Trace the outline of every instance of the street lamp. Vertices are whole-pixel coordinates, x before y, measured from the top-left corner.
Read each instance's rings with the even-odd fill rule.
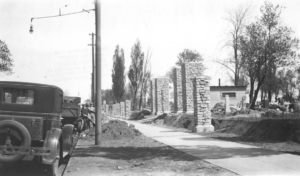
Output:
[[[37,19],[48,18],[57,17],[75,14],[92,11],[93,10],[95,11],[96,35],[96,59],[95,57],[96,65],[95,63],[96,69],[96,73],[95,77],[96,83],[96,97],[95,101],[96,119],[95,142],[95,145],[99,145],[101,140],[101,120],[102,114],[101,85],[101,40],[100,35],[101,37],[100,25],[101,21],[100,12],[101,5],[100,7],[100,0],[95,0],[95,9],[91,9],[87,10],[83,9],[82,11],[65,14],[58,13],[60,15],[48,16],[31,18],[31,24],[29,32],[33,34],[33,27],[32,23],[33,19]]]
[[[29,31],[31,35],[33,32],[33,25],[31,23],[30,28],[30,30]]]

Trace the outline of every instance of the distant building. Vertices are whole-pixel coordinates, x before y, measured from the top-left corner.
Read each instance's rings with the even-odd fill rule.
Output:
[[[243,96],[246,96],[246,86],[210,86],[210,108],[214,107],[215,104],[220,102],[224,102],[225,104],[225,96],[228,95],[229,95],[230,106],[237,106],[241,101]]]

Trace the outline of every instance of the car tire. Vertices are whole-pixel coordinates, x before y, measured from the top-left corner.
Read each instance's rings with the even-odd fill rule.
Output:
[[[4,121],[0,121],[0,130],[2,131],[8,128],[13,131],[10,135],[11,137],[15,137],[16,138],[20,137],[20,139],[15,139],[17,140],[11,139],[12,146],[16,146],[29,147],[31,146],[31,137],[29,132],[25,126],[20,123],[16,121],[10,120],[2,120]],[[25,155],[16,154],[14,155],[7,155],[3,154],[3,150],[5,149],[0,149],[0,163],[11,163],[16,162],[22,159]],[[1,133],[0,145],[5,145],[6,139],[7,139],[5,133]],[[24,152],[25,152],[29,149],[19,149],[19,151]],[[18,134],[18,137],[14,136],[13,135],[14,132]],[[16,141],[18,142],[13,142]]]
[[[77,129],[78,133],[81,133],[83,130],[83,125],[82,121],[84,120],[81,120],[77,122]]]
[[[62,158],[61,153],[62,151],[60,142],[59,141],[57,145],[57,149],[56,153],[57,152],[59,156],[59,158],[56,158],[53,163],[48,165],[49,171],[49,176],[58,176],[58,170],[60,161]]]

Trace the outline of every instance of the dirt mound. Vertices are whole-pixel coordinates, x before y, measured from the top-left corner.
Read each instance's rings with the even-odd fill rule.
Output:
[[[126,138],[133,138],[136,136],[140,136],[141,134],[141,132],[139,130],[135,129],[134,125],[128,125],[126,122],[117,120],[112,120],[107,123],[103,124],[101,130],[102,128],[101,140],[105,141],[112,140],[118,140]],[[91,137],[95,135],[95,131],[93,130],[92,130],[88,132],[87,137]]]
[[[130,116],[129,119],[130,120],[138,120],[145,119],[144,114],[142,112],[138,111],[133,111]]]
[[[165,113],[159,116],[155,119],[154,119],[153,123],[159,124],[163,124],[165,125],[174,127],[179,128],[185,128],[190,130],[193,131],[195,130],[196,122],[196,118],[191,114],[179,113],[181,114],[167,114]]]
[[[265,141],[284,142],[291,141],[295,142],[300,143],[300,120],[298,119],[264,119],[266,120],[257,121],[235,120],[223,120],[218,127],[216,126],[215,125],[216,130],[226,128],[225,132],[230,133],[241,135],[244,137],[252,138],[257,140],[260,141]]]

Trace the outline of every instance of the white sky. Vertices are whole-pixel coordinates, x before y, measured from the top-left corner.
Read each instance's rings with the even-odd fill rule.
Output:
[[[214,59],[227,57],[228,49],[222,47],[226,38],[227,23],[224,19],[226,10],[241,4],[252,4],[253,9],[252,18],[259,15],[259,9],[265,1],[225,0],[118,0],[101,0],[101,9],[102,83],[102,89],[111,89],[111,80],[112,58],[116,44],[124,49],[126,70],[128,70],[131,60],[130,56],[131,48],[137,39],[141,40],[142,50],[146,53],[149,48],[152,53],[152,71],[155,76],[163,76],[176,63],[178,53],[186,48],[196,50],[204,57],[207,69],[206,74],[212,77],[211,85],[217,85],[220,77],[223,85],[229,85],[227,70],[212,61]],[[0,0],[0,39],[6,42],[13,56],[15,66],[13,75],[1,75],[0,80],[24,81],[51,84],[57,85],[74,96],[80,95],[84,100],[90,96],[92,51],[90,44],[91,40],[89,33],[95,32],[94,12],[86,13],[54,18],[33,20],[34,34],[29,34],[30,18],[35,17],[58,15],[60,7],[62,14],[94,8],[93,0],[8,0]],[[295,36],[300,37],[300,0],[272,0],[273,4],[285,6],[282,16],[283,23],[295,30]]]

